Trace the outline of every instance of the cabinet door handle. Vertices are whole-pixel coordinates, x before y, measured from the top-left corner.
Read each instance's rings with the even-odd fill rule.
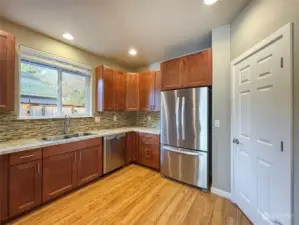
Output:
[[[40,163],[38,161],[37,166],[37,173],[39,176],[40,172]]]
[[[80,151],[80,161],[82,161],[82,153]]]
[[[24,159],[33,157],[35,155],[31,154],[33,155],[29,155],[20,157],[20,159]]]

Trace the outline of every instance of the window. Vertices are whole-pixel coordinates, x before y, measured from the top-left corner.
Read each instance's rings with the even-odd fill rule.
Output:
[[[71,62],[40,52],[22,46],[21,49],[20,72],[20,104],[19,117],[33,118],[37,117],[41,118],[58,117],[62,117],[66,115],[73,116],[91,116],[91,75],[91,69],[83,65]]]

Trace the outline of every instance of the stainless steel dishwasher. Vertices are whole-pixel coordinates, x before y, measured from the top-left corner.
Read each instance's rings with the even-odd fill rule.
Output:
[[[123,134],[111,135],[104,137],[104,145],[103,166],[103,174],[106,174],[118,168],[122,167],[125,163],[125,146],[126,140],[125,142],[126,133],[121,133]]]

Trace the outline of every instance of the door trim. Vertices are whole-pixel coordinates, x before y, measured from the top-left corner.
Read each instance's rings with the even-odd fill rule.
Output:
[[[291,130],[291,137],[290,148],[291,158],[290,162],[291,168],[291,183],[293,183],[293,147],[294,139],[293,116],[293,23],[290,22],[284,26],[244,53],[242,54],[231,62],[231,123],[231,141],[230,139],[231,151],[231,197],[230,195],[232,201],[235,202],[234,173],[234,146],[231,142],[236,135],[234,120],[235,116],[235,78],[234,80],[235,75],[234,66],[238,64],[274,42],[282,37],[285,41],[286,39],[286,44],[284,50],[287,54],[285,54],[289,57],[284,60],[284,66],[287,72],[286,74],[288,77],[290,85],[289,93],[291,97],[290,101],[291,113],[289,117],[292,125]],[[293,202],[291,202],[291,213],[293,213]],[[292,189],[290,193],[293,193],[293,188],[291,184]]]

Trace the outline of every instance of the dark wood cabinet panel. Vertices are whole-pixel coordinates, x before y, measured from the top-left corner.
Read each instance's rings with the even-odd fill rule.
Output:
[[[113,80],[113,69],[112,69],[102,66],[96,68],[96,92],[97,90],[96,97],[97,111],[113,111],[114,109],[114,100],[113,87],[114,89]]]
[[[182,74],[181,69],[182,71],[182,62],[181,58],[177,58],[175,59],[174,59],[167,61],[161,63],[161,77],[162,75],[161,84],[161,89],[164,90],[170,90],[182,88],[183,84]]]
[[[159,135],[147,134],[143,133],[139,133],[138,156],[138,163],[152,168],[158,170],[160,169],[160,152]]]
[[[15,38],[14,36],[10,34],[0,30],[0,111],[13,111],[14,109],[14,103],[15,95],[14,91],[15,83]]]
[[[155,106],[154,111],[160,111],[161,107],[161,73],[160,71],[156,71],[155,76],[155,92],[154,96],[155,100],[154,99],[155,103]]]
[[[126,138],[126,145],[125,162],[127,164],[131,164],[129,163],[137,162],[138,158],[138,136],[136,132],[128,132]]]
[[[59,196],[71,190],[76,187],[77,172],[76,167],[76,155],[75,151],[70,153],[67,153],[59,155],[52,156],[47,158],[44,158],[43,163],[43,200],[44,202]]]
[[[0,156],[0,223],[8,218],[8,177],[9,171],[8,173],[9,167],[9,156],[7,155],[4,155]]]
[[[102,175],[102,145],[98,145],[100,146],[96,146],[80,150],[75,154],[77,154],[78,164],[78,185],[81,185],[89,182],[96,179],[97,178]]]
[[[153,111],[155,102],[154,102],[155,82],[155,72],[151,71],[147,71],[140,74],[139,78],[140,82],[139,87],[139,105],[140,111]]]
[[[182,73],[183,79],[184,87],[192,87],[207,86],[212,85],[212,51],[213,50],[210,49],[186,56],[182,58],[184,66],[183,75]]]
[[[138,111],[139,109],[139,74],[135,73],[127,73],[126,78],[127,82],[126,83],[126,110],[129,111]]]
[[[126,108],[126,74],[120,71],[116,70],[114,70],[113,79],[113,86],[114,84],[113,92],[110,94],[114,94],[113,100],[114,98],[114,107],[115,111],[124,111]]]
[[[41,182],[41,160],[36,160],[38,161],[34,161],[13,166],[10,167],[9,178],[9,216],[12,217],[37,206],[41,203],[41,187],[42,189]]]

